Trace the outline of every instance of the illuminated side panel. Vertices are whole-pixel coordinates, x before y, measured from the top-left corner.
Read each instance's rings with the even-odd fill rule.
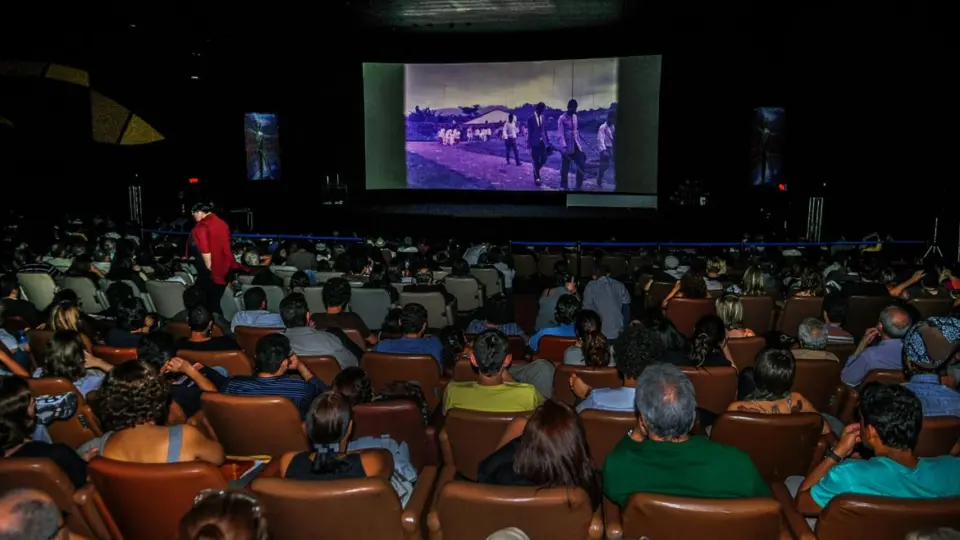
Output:
[[[133,115],[124,134],[120,143],[122,145],[134,145],[151,143],[163,140],[165,138],[149,124],[137,115]]]
[[[117,144],[120,139],[125,125],[130,114],[129,110],[110,99],[95,91],[90,91],[92,137],[96,142],[113,144]]]
[[[52,63],[47,70],[46,75],[47,78],[63,81],[89,88],[89,73],[84,70]]]

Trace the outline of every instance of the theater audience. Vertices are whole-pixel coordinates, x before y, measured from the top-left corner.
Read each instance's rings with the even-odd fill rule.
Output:
[[[142,337],[137,348],[137,358],[155,369],[167,380],[173,401],[181,409],[184,416],[188,418],[200,411],[202,392],[217,392],[219,387],[226,383],[226,377],[216,370],[199,364],[195,365],[176,356],[177,349],[173,336],[165,332],[152,332]]]
[[[141,299],[132,296],[121,302],[117,308],[116,317],[116,327],[109,329],[104,337],[104,342],[111,347],[124,348],[132,348],[136,347],[142,335],[149,332],[153,324],[153,319],[147,315],[145,308]]]
[[[602,501],[600,474],[589,453],[583,425],[575,411],[569,405],[553,400],[547,400],[535,409],[529,419],[520,416],[509,423],[496,451],[478,464],[477,482],[488,484],[512,486],[535,486],[543,488],[568,487],[584,489],[596,511]]]
[[[314,376],[306,366],[299,362],[296,353],[292,351],[289,339],[283,334],[273,333],[262,337],[258,342],[254,369],[255,373],[251,376],[232,376],[221,388],[221,392],[228,394],[256,396],[281,396],[290,399],[297,407],[302,415],[306,413],[313,399],[327,389],[325,384]],[[287,371],[296,371],[299,376],[287,375]]]
[[[664,310],[673,298],[684,298],[701,299],[708,298],[709,294],[707,288],[706,279],[701,271],[695,268],[691,268],[685,272],[681,278],[676,282],[672,290],[661,303],[661,306]],[[652,283],[648,284],[648,289]]]
[[[616,339],[624,326],[630,319],[630,307],[631,297],[623,283],[611,277],[611,270],[609,266],[603,265],[599,276],[586,285],[583,296],[583,307],[597,312],[602,319],[603,325],[602,332],[610,340]]]
[[[42,321],[40,314],[32,302],[21,299],[20,285],[17,277],[13,274],[4,274],[0,279],[0,303],[2,303],[4,316],[9,318],[14,317],[18,317],[24,320],[28,326],[33,327],[39,325]]]
[[[871,370],[900,370],[903,365],[902,357],[903,343],[902,339],[912,324],[911,318],[907,311],[898,306],[887,306],[881,313],[876,327],[867,329],[856,350],[848,359],[841,373],[841,380],[849,386],[858,386]]]
[[[240,347],[234,339],[226,336],[212,336],[213,328],[213,318],[211,313],[203,304],[199,304],[190,309],[188,323],[191,332],[189,337],[178,340],[176,345],[178,350],[205,351],[240,351]]]
[[[529,339],[520,327],[514,320],[513,307],[504,294],[497,294],[485,299],[482,310],[483,319],[474,319],[469,323],[465,332],[471,334],[476,334],[491,328],[497,329],[509,336],[519,336],[525,340]]]
[[[690,346],[689,352],[673,347],[665,350],[661,357],[661,361],[684,367],[728,367],[733,365],[732,357],[726,344],[726,332],[723,321],[716,315],[706,315],[697,322],[694,331],[694,338]],[[672,324],[663,324],[669,328]],[[680,341],[673,337],[671,341]],[[672,334],[668,329],[666,335]]]
[[[789,284],[789,291],[792,296],[805,297],[821,297],[825,295],[826,289],[822,273],[813,267],[805,267],[802,271],[798,278],[793,280]]]
[[[960,319],[944,317],[932,317],[912,326],[906,333],[903,340],[903,358],[904,372],[908,380],[904,385],[914,393],[921,403],[924,416],[960,416],[960,392],[941,383],[941,377],[946,374],[946,364],[955,346],[960,340]]]
[[[580,302],[574,295],[566,294],[560,297],[557,301],[554,320],[557,324],[543,328],[531,337],[528,343],[529,347],[536,353],[538,350],[540,339],[544,336],[574,337],[576,335],[575,322],[577,313],[581,308]]]
[[[344,344],[338,337],[313,327],[305,296],[300,293],[292,293],[282,300],[280,306],[280,314],[285,327],[284,334],[288,339],[293,352],[302,356],[333,356],[342,368],[359,365],[358,359]]]
[[[385,339],[377,343],[374,347],[374,351],[384,353],[429,355],[435,358],[442,368],[443,356],[443,345],[436,335],[426,335],[428,323],[428,312],[422,305],[415,303],[409,303],[402,308],[399,317],[399,329],[401,337],[394,339]]]
[[[343,278],[333,278],[324,282],[322,290],[322,297],[326,312],[312,314],[312,319],[316,327],[321,329],[336,328],[357,330],[360,334],[364,341],[372,345],[377,343],[377,336],[373,334],[359,315],[345,310],[351,299],[352,289],[349,281]]]
[[[743,327],[743,305],[739,295],[727,293],[717,298],[715,302],[715,308],[716,314],[722,319],[726,332],[726,337],[730,339],[752,337],[756,336],[751,329]]]
[[[796,359],[818,360],[825,360],[839,362],[839,358],[832,352],[826,350],[828,342],[828,332],[826,326],[823,321],[815,318],[805,318],[798,329],[799,347],[792,350],[793,354]]]
[[[847,298],[836,292],[831,292],[824,297],[823,306],[823,318],[827,332],[827,345],[852,345],[854,342],[854,337],[842,328],[846,318],[847,304]]]
[[[565,295],[571,295],[576,296],[577,290],[576,276],[570,274],[565,271],[557,271],[555,268],[554,277],[555,283],[554,287],[544,290],[539,299],[539,309],[535,324],[535,330],[537,331],[557,325],[556,316],[556,312],[557,304],[560,298]],[[565,261],[558,261],[558,264],[562,264],[565,268],[566,264]]]
[[[884,385],[875,382],[866,384],[861,391],[859,405],[860,423],[846,426],[838,443],[826,452],[824,459],[805,477],[787,477],[785,484],[796,497],[797,510],[808,516],[817,516],[837,495],[852,494],[915,499],[950,497],[960,496],[960,458],[945,456],[933,458],[919,458],[914,454],[923,422],[923,409],[920,401],[912,391],[903,385]],[[872,450],[876,457],[869,459],[850,458],[859,442]]]
[[[646,368],[637,380],[636,401],[639,418],[636,427],[627,434],[607,456],[603,472],[604,494],[621,507],[633,493],[642,492],[697,498],[734,498],[769,497],[770,491],[748,455],[735,448],[714,442],[705,437],[690,435],[696,419],[696,398],[692,382],[677,367],[667,364],[656,364]]]
[[[512,360],[507,336],[497,330],[486,330],[476,336],[470,358],[471,363],[479,372],[477,381],[449,383],[444,395],[443,410],[445,414],[451,409],[458,408],[490,412],[519,412],[532,410],[545,400],[536,386],[515,381],[507,370]]]
[[[262,287],[255,286],[247,289],[243,294],[244,310],[238,312],[231,321],[231,329],[235,332],[237,326],[242,326],[268,328],[283,328],[284,324],[279,313],[273,313],[268,310],[268,297]]]
[[[611,346],[601,330],[602,325],[600,316],[596,312],[585,309],[578,312],[575,323],[577,343],[564,352],[563,364],[593,367],[600,367],[615,366]]]
[[[91,391],[99,389],[107,373],[113,369],[112,365],[86,352],[79,331],[65,330],[54,333],[50,340],[47,352],[44,358],[44,366],[37,369],[33,374],[33,378],[58,377],[71,381],[76,388],[84,397]]]
[[[181,518],[179,525],[179,533],[178,540],[270,540],[269,528],[262,505],[256,495],[249,491],[236,491],[204,490],[198,494],[190,511]]]
[[[98,403],[98,417],[105,432],[100,441],[99,454],[109,459],[140,463],[170,463],[200,460],[219,465],[224,461],[224,450],[218,442],[206,438],[198,428],[187,424],[166,426],[170,397],[169,387],[163,377],[149,365],[140,361],[128,361],[112,370],[101,388]]]
[[[87,463],[71,448],[65,444],[34,441],[33,436],[37,422],[37,410],[36,401],[25,379],[17,376],[9,375],[0,377],[0,446],[4,458],[47,458],[54,462],[66,475],[77,490],[85,485],[87,477]]]
[[[55,331],[70,330],[78,332],[84,344],[84,347],[87,352],[92,352],[93,343],[87,335],[83,333],[81,326],[81,314],[79,309],[75,303],[69,302],[61,302],[51,307],[45,330]]]
[[[572,374],[569,381],[572,390],[577,397],[583,400],[577,407],[578,412],[588,409],[592,409],[621,412],[631,412],[635,410],[637,380],[646,367],[658,361],[663,350],[663,344],[656,331],[639,324],[634,324],[627,327],[619,338],[616,351],[618,372],[624,386],[618,388],[592,388],[580,379],[576,374]]]
[[[727,287],[727,291],[735,293],[741,296],[750,296],[754,297],[768,295],[765,285],[766,281],[763,270],[758,265],[751,265],[744,273],[739,286],[734,285]]]

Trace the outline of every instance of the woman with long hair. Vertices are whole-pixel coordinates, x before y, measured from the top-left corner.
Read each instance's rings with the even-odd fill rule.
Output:
[[[826,291],[826,287],[822,273],[813,267],[808,267],[803,269],[799,277],[790,283],[790,288],[791,296],[806,297],[821,297],[825,295]]]
[[[112,365],[92,355],[86,351],[80,333],[74,330],[61,330],[54,333],[50,341],[48,351],[44,358],[44,366],[37,369],[33,374],[33,378],[58,377],[71,381],[78,390],[85,398],[88,392],[99,389],[107,373],[113,369]]]
[[[716,313],[722,320],[726,329],[728,339],[737,338],[754,337],[755,335],[752,330],[743,326],[743,305],[738,294],[726,293],[716,299],[715,304],[715,309]]]
[[[602,499],[599,472],[590,455],[582,422],[571,406],[554,400],[548,400],[534,410],[529,420],[522,417],[514,419],[508,426],[498,449],[479,464],[477,477],[478,482],[497,485],[581,488],[588,494],[594,509],[598,508]]]
[[[702,271],[698,269],[691,268],[676,282],[672,290],[662,302],[661,306],[664,310],[673,298],[682,298],[703,299],[709,296],[707,285],[707,281]]]
[[[567,349],[564,353],[564,364],[602,368],[615,365],[610,345],[602,331],[602,320],[599,314],[591,310],[580,310],[577,315],[575,325],[577,344]]]
[[[695,327],[690,354],[690,359],[695,367],[725,367],[733,365],[732,359],[729,350],[726,345],[727,337],[723,320],[718,315],[706,315],[699,320]]]
[[[93,344],[91,339],[83,333],[81,326],[81,314],[77,304],[70,302],[61,302],[51,307],[47,322],[46,329],[56,332],[63,330],[69,330],[78,332],[87,352],[92,352]]]
[[[751,265],[744,273],[742,277],[739,294],[742,296],[763,296],[767,294],[765,284],[765,280],[763,270],[757,265]]]
[[[244,491],[203,490],[199,493],[194,501],[193,507],[179,522],[179,540],[270,540],[269,528],[261,504],[255,493]]]

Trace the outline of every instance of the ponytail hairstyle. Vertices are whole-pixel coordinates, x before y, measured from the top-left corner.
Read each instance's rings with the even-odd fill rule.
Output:
[[[591,310],[580,310],[577,315],[575,323],[575,331],[577,336],[582,342],[582,352],[585,365],[589,367],[607,367],[611,361],[610,347],[605,336],[602,332],[602,320],[598,313]]]
[[[706,358],[713,353],[721,351],[726,338],[726,332],[723,321],[719,316],[711,314],[701,318],[695,326],[693,343],[691,353],[691,358],[695,363],[698,368],[702,366]]]
[[[349,464],[343,460],[339,450],[330,448],[334,444],[339,445],[349,437],[352,430],[353,413],[348,398],[336,392],[327,392],[314,399],[306,416],[307,428],[307,434],[314,446],[316,451],[311,467],[311,473],[316,474],[336,474],[342,472],[348,468]]]

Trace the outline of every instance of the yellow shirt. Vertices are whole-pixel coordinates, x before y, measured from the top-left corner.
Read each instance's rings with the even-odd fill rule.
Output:
[[[529,384],[513,382],[506,382],[499,385],[485,386],[475,382],[452,382],[447,386],[444,397],[444,413],[453,408],[460,408],[483,412],[522,412],[532,410],[545,401],[543,397],[535,387]]]

